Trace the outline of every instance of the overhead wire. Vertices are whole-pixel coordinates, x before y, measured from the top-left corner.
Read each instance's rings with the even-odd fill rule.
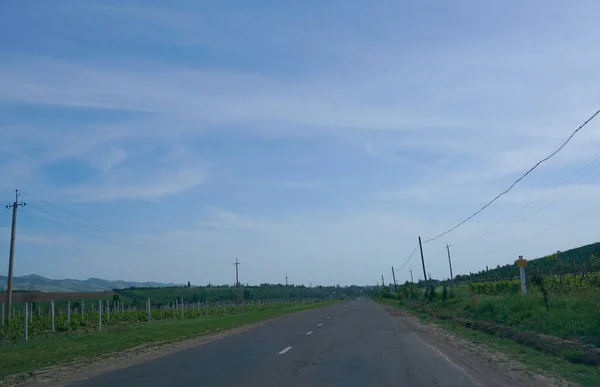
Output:
[[[569,222],[570,221],[596,208],[600,207],[600,202],[579,212],[553,225],[542,230],[529,235],[528,236],[506,244],[486,250],[475,255],[479,255],[494,251],[504,250],[512,245],[517,244],[521,242],[526,241],[538,236]]]
[[[168,247],[138,236],[131,235],[127,237],[124,237],[122,232],[110,226],[103,224],[53,203],[47,200],[38,197],[28,192],[21,191],[23,194],[28,196],[35,200],[46,204],[57,210],[61,211],[89,223],[100,227],[95,227],[84,223],[68,219],[55,213],[51,213],[38,207],[33,206],[38,210],[44,211],[52,215],[63,219],[71,223],[76,224],[104,235],[110,235],[111,240],[112,239],[118,240],[120,244],[126,244],[134,246],[138,249],[144,249],[153,252],[157,249],[174,254],[196,255],[197,253],[173,247]]]
[[[467,222],[476,216],[500,198],[509,192],[521,181],[543,163],[554,157],[557,154],[569,143],[574,136],[600,113],[600,109],[599,109],[575,130],[553,151],[547,156],[540,160],[515,181],[506,189],[497,195],[478,210],[454,226],[434,237],[424,240],[423,243],[427,243],[436,240],[445,235],[453,231]]]
[[[418,247],[417,245],[412,252],[409,257],[404,263],[403,265],[396,269],[393,270],[396,271],[396,272],[404,268],[412,258],[416,251],[417,251]]]
[[[523,211],[524,213],[521,217],[514,219],[507,220],[498,225],[492,226],[479,231],[475,231],[465,236],[468,237],[477,236],[481,237],[491,233],[503,230],[513,225],[517,222],[524,220],[538,213],[552,204],[568,196],[582,188],[586,185],[580,184],[574,187],[572,185],[568,186],[562,185],[554,190],[538,196],[522,208],[527,209],[532,209],[532,211]],[[569,184],[573,184],[590,173],[600,168],[600,164],[588,170],[584,173],[578,176],[579,173],[591,165],[595,161],[600,160],[600,155],[590,162],[576,172],[573,179],[570,179]],[[540,198],[543,199],[541,205],[537,207],[530,205],[540,200]],[[590,178],[582,181],[586,183],[598,176],[595,175]],[[571,187],[571,189],[565,192],[563,188]],[[552,199],[549,201],[544,203],[545,199]],[[554,196],[561,193],[566,192],[559,196]]]
[[[170,254],[169,258],[174,259],[181,259],[193,261],[198,261],[199,256],[193,258],[194,253],[188,253],[187,256],[182,256],[183,251],[179,251],[162,246],[151,245],[145,241],[142,243],[136,242],[133,239],[123,238],[121,234],[115,235],[101,229],[67,217],[53,211],[48,210],[35,205],[30,202],[27,207],[38,211],[38,214],[34,214],[29,211],[22,212],[27,216],[31,216],[69,230],[82,233],[88,236],[123,247],[146,253],[155,253],[157,249],[162,250]],[[81,219],[88,220],[91,224],[95,222],[75,213],[62,208],[42,199],[37,200],[48,204],[55,208],[64,210],[64,212],[71,214],[76,217]],[[57,219],[79,227],[69,226],[63,223],[55,221]],[[204,263],[225,263],[214,261],[208,262],[202,261]],[[30,193],[29,197],[34,197]],[[109,228],[107,225],[102,227]],[[140,238],[138,240],[144,240]]]
[[[137,248],[135,244],[128,243],[121,238],[116,238],[112,237],[108,238],[104,237],[105,233],[104,231],[86,224],[79,222],[73,220],[50,211],[44,209],[39,207],[34,204],[30,204],[28,207],[36,210],[46,215],[51,216],[54,218],[57,218],[67,222],[84,228],[93,232],[98,233],[92,235],[103,235],[102,239],[109,241],[113,241],[116,240],[121,246],[129,245],[133,246]],[[91,235],[91,233],[87,231],[86,235]],[[47,218],[37,216],[40,218],[47,219]],[[74,230],[77,231],[82,231],[80,230]],[[151,249],[147,251],[152,251]]]

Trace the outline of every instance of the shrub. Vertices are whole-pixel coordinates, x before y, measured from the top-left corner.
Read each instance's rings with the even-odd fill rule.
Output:
[[[448,297],[448,290],[446,284],[443,285],[442,296],[442,300],[443,302],[447,301]]]
[[[428,297],[429,301],[432,301],[437,298],[437,295],[435,287],[431,286],[429,290],[429,294]]]

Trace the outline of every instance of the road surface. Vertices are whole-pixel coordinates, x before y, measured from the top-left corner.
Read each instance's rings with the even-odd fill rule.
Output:
[[[173,387],[206,386],[341,386],[345,387],[358,386],[514,386],[524,383],[499,372],[491,371],[471,355],[462,353],[427,338],[425,332],[406,325],[402,318],[390,315],[383,307],[368,300],[356,300],[289,315],[265,323],[243,333],[235,334],[207,344],[171,354],[143,363],[75,382],[70,386],[93,387],[127,387],[166,386]]]

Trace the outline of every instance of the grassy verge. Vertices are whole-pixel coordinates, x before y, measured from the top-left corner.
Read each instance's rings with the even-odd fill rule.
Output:
[[[433,323],[441,328],[462,338],[483,345],[491,350],[505,354],[509,359],[517,361],[526,367],[527,372],[534,373],[541,371],[547,375],[564,379],[570,382],[586,387],[600,386],[600,369],[596,367],[570,363],[563,357],[546,354],[515,342],[470,329],[450,320],[442,320],[431,316],[428,312],[414,308],[414,303],[399,302],[399,300],[377,299],[376,302],[407,311],[424,322]]]
[[[600,346],[600,296],[598,292],[584,292],[572,294],[551,294],[549,298],[549,310],[546,309],[541,295],[537,294],[501,296],[469,296],[458,294],[455,299],[450,299],[445,302],[439,300],[429,303],[421,303],[418,307],[428,311],[436,310],[449,315],[477,320],[489,321],[495,323],[512,327],[521,331],[532,331],[595,346]]]
[[[148,344],[164,343],[194,337],[253,323],[295,312],[314,308],[331,304],[328,302],[314,303],[289,306],[271,310],[250,312],[216,317],[169,321],[159,321],[148,324],[136,324],[123,327],[112,327],[101,333],[97,332],[73,335],[58,335],[47,338],[36,338],[28,342],[0,349],[0,378],[13,374],[34,370],[42,367],[70,362],[76,359],[80,360],[93,359],[138,346]]]

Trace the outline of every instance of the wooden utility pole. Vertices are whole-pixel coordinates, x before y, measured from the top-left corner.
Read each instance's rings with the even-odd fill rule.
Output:
[[[382,273],[381,277],[382,279],[382,290],[384,286],[385,287],[384,277]]]
[[[427,275],[424,262],[424,258],[422,246],[421,238],[420,236],[418,237],[420,252],[422,262],[422,266],[424,275],[426,288],[428,288],[428,282]]]
[[[238,258],[236,258],[236,260],[234,264],[236,268],[236,285],[237,299],[237,303],[239,309],[240,301],[239,282],[238,269],[240,263],[238,260]]]
[[[451,257],[448,243],[446,243],[446,245],[448,256],[449,266],[450,270],[451,280],[453,283],[453,274],[452,270]]]
[[[395,272],[393,266],[390,268],[392,268],[392,272],[394,284],[394,289],[396,293],[397,291],[397,285],[395,277]]]
[[[414,283],[412,270],[410,270],[411,279],[411,283]]]
[[[12,311],[12,296],[13,274],[14,258],[15,238],[16,230],[17,208],[20,206],[26,206],[26,203],[20,202],[18,200],[20,194],[18,190],[15,191],[15,200],[12,204],[6,205],[7,210],[12,207],[12,218],[11,237],[10,242],[9,265],[8,273],[7,290],[7,305],[8,309],[7,313],[8,321],[10,322]]]

